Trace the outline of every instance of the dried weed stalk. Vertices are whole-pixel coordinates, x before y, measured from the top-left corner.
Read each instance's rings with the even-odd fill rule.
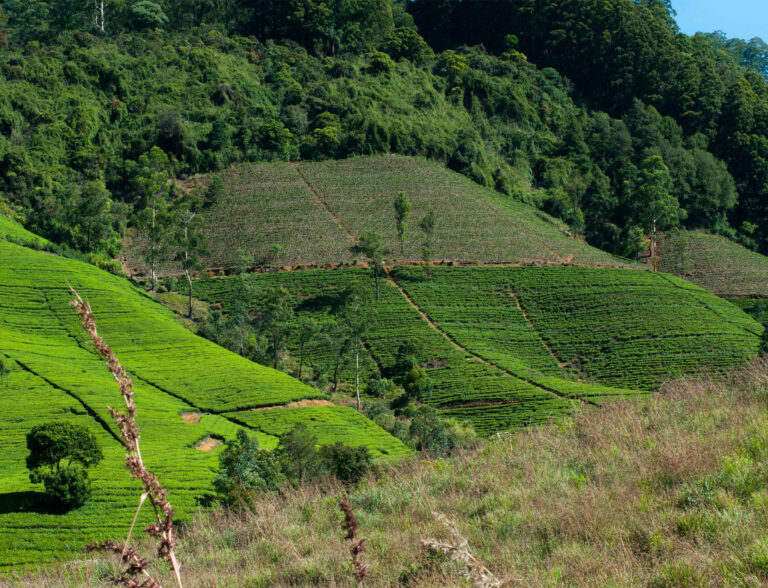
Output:
[[[158,588],[161,586],[147,573],[148,562],[129,546],[132,533],[141,508],[148,498],[154,510],[156,522],[145,529],[149,534],[159,539],[158,556],[168,561],[174,572],[178,587],[183,588],[179,566],[175,553],[175,539],[173,520],[173,510],[166,497],[167,492],[154,474],[147,470],[143,463],[139,445],[140,434],[135,420],[136,408],[133,398],[133,383],[111,349],[98,334],[94,317],[89,303],[83,301],[79,294],[69,286],[74,298],[71,302],[81,319],[84,329],[92,339],[95,346],[107,362],[110,371],[118,384],[126,406],[126,413],[122,413],[108,406],[109,412],[115,420],[121,432],[126,450],[126,466],[132,478],[138,479],[143,483],[145,491],[141,494],[138,506],[124,544],[108,541],[87,546],[88,551],[100,550],[110,551],[120,554],[123,562],[128,566],[120,577],[116,578],[114,583],[132,588]],[[133,578],[143,574],[143,580],[139,582]]]
[[[430,551],[447,555],[452,560],[463,564],[462,575],[469,580],[478,588],[500,588],[504,583],[498,579],[483,565],[471,551],[467,540],[459,532],[455,524],[442,514],[434,511],[432,515],[444,525],[455,539],[456,545],[439,541],[435,539],[421,539],[421,546]]]
[[[340,500],[340,507],[345,517],[342,527],[346,532],[345,538],[351,542],[350,551],[355,572],[356,579],[360,582],[369,575],[369,569],[361,560],[361,555],[365,550],[365,539],[357,539],[358,524],[351,507],[346,499],[343,496]]]

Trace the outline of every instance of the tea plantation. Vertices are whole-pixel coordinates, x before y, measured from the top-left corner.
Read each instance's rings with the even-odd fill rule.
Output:
[[[258,412],[272,424],[249,423],[248,410],[325,396],[279,372],[255,364],[195,336],[176,323],[172,314],[126,281],[79,262],[39,252],[0,240],[0,356],[8,373],[0,379],[0,437],[4,451],[0,453],[0,573],[12,567],[81,556],[84,543],[99,539],[120,539],[127,529],[139,497],[123,466],[123,452],[106,406],[122,407],[118,387],[80,328],[75,312],[69,307],[69,283],[91,302],[100,331],[134,379],[144,459],[166,485],[177,514],[183,519],[209,491],[219,451],[202,452],[195,445],[210,436],[224,440],[232,438],[240,427],[247,426],[265,448],[276,447],[278,434],[298,421],[311,421],[322,442],[343,442],[368,445],[376,455],[396,455],[408,452],[404,445],[358,414],[340,407],[274,408]],[[83,507],[62,515],[47,511],[40,487],[30,484],[24,462],[26,455],[25,434],[36,424],[55,419],[81,423],[99,437],[106,458],[91,471],[95,497]],[[183,419],[185,413],[194,413],[199,418]],[[234,420],[228,414],[246,415]]]
[[[562,267],[435,267],[429,280],[420,267],[396,266],[382,286],[380,300],[373,305],[372,328],[365,338],[364,377],[379,370],[386,377],[393,370],[399,345],[413,342],[433,384],[432,394],[424,400],[446,414],[468,419],[480,433],[491,433],[545,420],[571,410],[574,402],[596,404],[627,394],[645,393],[670,378],[699,373],[725,371],[748,362],[757,353],[762,326],[731,304],[687,282],[667,275],[617,269]],[[374,285],[370,270],[342,269],[283,272],[197,280],[196,294],[209,302],[222,304],[225,310],[237,299],[244,300],[255,309],[266,287],[281,286],[290,291],[297,312],[311,314],[321,323],[329,320],[343,290],[352,287],[367,289],[372,298]],[[321,364],[330,358],[322,345],[311,350],[311,362]]]
[[[326,162],[249,164],[235,167],[220,174],[221,186],[212,205],[205,213],[205,228],[210,254],[204,262],[208,268],[230,268],[239,264],[239,259],[245,252],[256,265],[332,265],[360,260],[351,250],[358,236],[367,231],[380,232],[392,259],[420,260],[423,236],[417,224],[429,210],[433,211],[438,219],[432,258],[464,262],[529,264],[538,263],[642,267],[633,262],[610,255],[569,236],[566,225],[534,208],[479,185],[437,163],[420,158],[399,156],[373,156]],[[400,252],[392,204],[399,192],[405,192],[412,205],[404,240],[404,256]],[[127,254],[131,265],[144,271],[139,238],[129,244]]]
[[[661,237],[659,244],[659,268],[663,271],[675,274],[723,297],[768,297],[768,257],[752,251],[722,236],[710,234],[702,231],[678,231]]]

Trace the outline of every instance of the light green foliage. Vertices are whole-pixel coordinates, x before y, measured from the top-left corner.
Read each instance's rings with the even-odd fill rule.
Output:
[[[196,444],[209,437],[231,440],[243,426],[219,413],[280,404],[325,396],[279,372],[260,366],[193,335],[177,324],[173,314],[124,280],[79,262],[31,250],[0,240],[0,357],[9,373],[0,380],[3,408],[0,418],[0,435],[4,449],[0,458],[0,505],[0,571],[81,553],[86,542],[123,538],[139,499],[138,487],[130,481],[124,467],[124,449],[115,436],[119,433],[106,406],[121,407],[119,388],[82,329],[70,304],[69,283],[92,304],[100,333],[116,353],[134,381],[142,450],[147,466],[162,479],[178,517],[185,518],[201,496],[208,492],[219,451],[197,451]],[[94,496],[82,507],[65,514],[50,515],[39,489],[30,483],[25,465],[27,433],[36,425],[54,420],[83,425],[95,434],[105,458],[88,470]],[[359,443],[373,442],[393,453],[408,451],[401,443],[381,430],[376,435],[364,437]],[[266,449],[276,448],[279,436],[258,430],[249,432]],[[318,422],[316,427],[329,443],[347,438],[346,434],[338,436]],[[295,408],[291,424],[311,418],[304,408]],[[361,416],[350,429],[375,426]],[[148,512],[137,524],[141,529],[150,521]]]

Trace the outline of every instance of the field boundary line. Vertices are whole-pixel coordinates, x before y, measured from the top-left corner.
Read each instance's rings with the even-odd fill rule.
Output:
[[[532,386],[555,396],[561,398],[573,401],[579,401],[592,406],[598,406],[596,403],[586,398],[569,396],[518,375],[477,354],[462,346],[449,334],[437,325],[429,316],[407,293],[400,285],[391,274],[386,267],[385,272],[388,278],[401,293],[412,307],[416,309],[431,328],[439,333],[454,346],[474,359],[498,370],[508,376],[527,383]]]
[[[66,389],[38,373],[26,364],[16,358],[2,353],[3,356],[13,361],[25,371],[42,380],[55,389],[61,391],[81,404],[89,416],[99,423],[112,438],[121,445],[123,445],[123,441],[109,426],[105,420],[99,416],[94,409],[87,404],[76,394]]]
[[[521,300],[513,288],[510,286],[509,291],[509,295],[514,299],[516,306],[521,312],[525,320],[542,345],[555,360],[561,369],[565,369],[567,366],[557,355],[549,344],[541,335],[535,327],[526,310],[523,306]]]
[[[292,161],[291,166],[307,187],[312,195],[313,194],[336,223],[351,243],[357,244],[357,239],[341,219],[334,211],[326,199],[322,195],[309,181],[301,170],[299,165]]]
[[[694,288],[686,288],[670,279],[663,272],[659,275],[668,283],[674,287],[682,290],[690,292],[701,305],[725,322],[740,329],[741,331],[755,335],[756,337],[760,337],[762,333],[755,332],[729,319],[718,310],[711,306],[704,300],[700,298],[700,292]],[[727,299],[720,297],[724,302],[728,303]],[[754,321],[758,324],[761,324],[757,321]],[[702,289],[698,285],[697,288]]]

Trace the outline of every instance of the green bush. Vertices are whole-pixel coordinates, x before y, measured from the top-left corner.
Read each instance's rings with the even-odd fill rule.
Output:
[[[244,429],[239,429],[236,438],[229,442],[219,458],[219,470],[213,481],[213,486],[221,502],[227,506],[240,508],[251,505],[254,493],[269,492],[276,492],[285,485],[286,479],[281,467],[278,454],[272,451],[260,450],[257,439],[251,439]]]
[[[68,468],[57,471],[37,471],[31,474],[31,480],[35,483],[43,483],[47,494],[59,505],[67,510],[80,507],[85,504],[92,494],[86,471],[81,469]]]
[[[352,447],[344,445],[340,442],[322,447],[319,452],[320,457],[328,471],[341,481],[347,483],[354,484],[360,481],[365,474],[370,470],[373,464],[372,457],[368,448],[364,446],[356,447]]]

